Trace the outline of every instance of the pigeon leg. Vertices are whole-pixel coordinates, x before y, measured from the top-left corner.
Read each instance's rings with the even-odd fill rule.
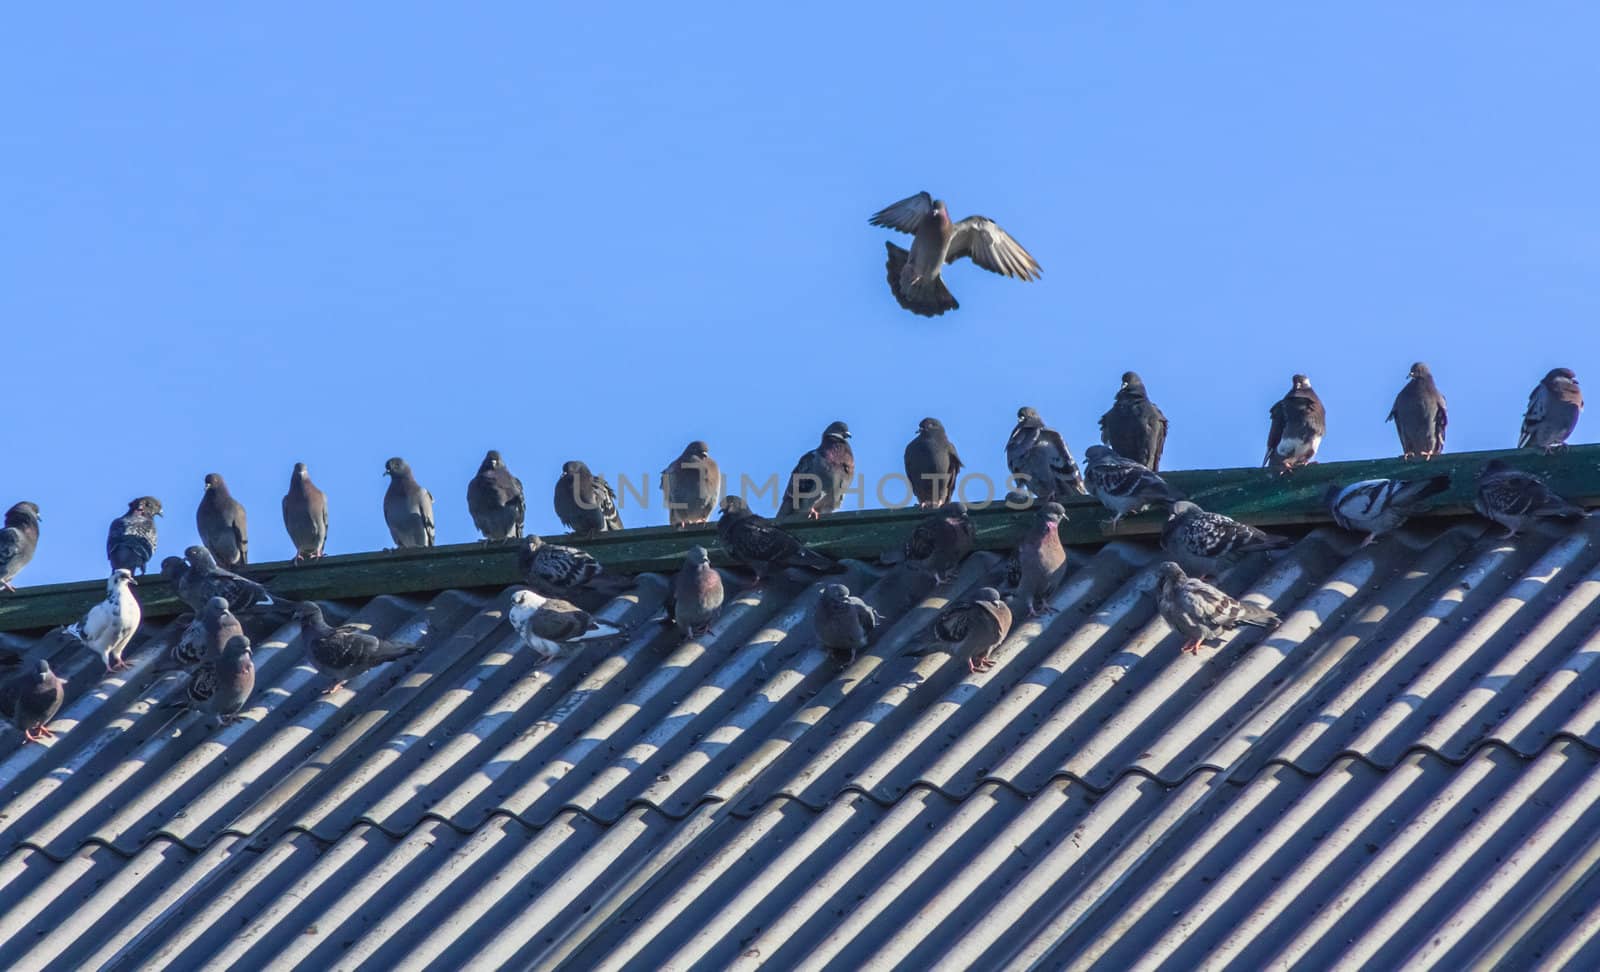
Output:
[[[41,734],[36,734],[37,730],[29,729],[24,731],[24,746],[27,742],[40,741],[44,738]]]
[[[1365,548],[1374,542],[1377,538],[1377,534],[1369,534],[1361,543],[1358,548],[1359,549]]]
[[[341,679],[326,689],[320,694],[325,695],[329,695],[333,694],[343,687],[345,683],[345,680]]]
[[[40,724],[35,728],[36,735],[33,737],[37,739],[48,738],[55,738],[55,733],[50,730],[48,726],[44,724]]]
[[[1198,656],[1201,648],[1201,639],[1194,639],[1185,643],[1180,650],[1183,653]]]

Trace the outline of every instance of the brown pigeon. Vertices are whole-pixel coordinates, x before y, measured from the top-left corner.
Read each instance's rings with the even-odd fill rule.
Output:
[[[806,517],[814,520],[823,514],[835,512],[842,504],[846,492],[854,482],[855,466],[853,451],[849,442],[851,434],[846,422],[836,420],[827,426],[817,447],[801,456],[792,472],[779,512],[780,518]]]
[[[1024,248],[991,219],[974,215],[952,224],[944,202],[924,191],[895,203],[872,215],[869,223],[914,235],[910,252],[886,241],[888,282],[895,297],[902,307],[922,316],[937,316],[960,306],[942,280],[942,266],[965,256],[984,269],[1023,281],[1039,279],[1042,268]]]
[[[1538,448],[1547,454],[1557,449],[1564,448],[1578,421],[1584,406],[1583,396],[1574,372],[1567,368],[1557,368],[1550,371],[1530,395],[1522,426],[1518,444],[1518,448]]]
[[[1271,420],[1266,455],[1262,463],[1284,473],[1312,462],[1326,431],[1324,407],[1307,376],[1297,373],[1292,379],[1292,388],[1281,400],[1273,405],[1269,413]]]
[[[328,510],[325,493],[311,481],[306,463],[297,461],[293,469],[288,490],[282,501],[282,509],[285,526],[295,549],[294,562],[322,558],[328,531]]]
[[[1512,468],[1503,461],[1497,459],[1486,462],[1479,474],[1475,506],[1482,515],[1504,527],[1506,538],[1512,537],[1532,519],[1545,517],[1572,518],[1586,516],[1583,508],[1558,495],[1539,476]]]
[[[204,478],[204,493],[196,514],[197,529],[203,544],[224,568],[248,564],[248,531],[246,514],[244,506],[233,498],[221,474],[211,473]]]
[[[671,525],[681,528],[691,525],[706,523],[715,509],[722,489],[722,476],[716,461],[709,456],[709,447],[704,441],[696,440],[688,444],[678,458],[674,459],[661,473],[661,486]]]

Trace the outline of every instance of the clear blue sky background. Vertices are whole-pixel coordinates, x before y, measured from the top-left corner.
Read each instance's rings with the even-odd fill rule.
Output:
[[[161,554],[191,542],[203,474],[221,471],[251,512],[254,560],[287,554],[279,507],[292,463],[303,459],[332,500],[331,553],[384,547],[382,462],[403,454],[437,498],[440,542],[472,539],[463,491],[486,447],[499,448],[529,489],[531,529],[557,532],[549,498],[562,460],[579,457],[608,474],[653,475],[692,438],[704,437],[729,472],[785,472],[832,418],[851,422],[862,472],[891,473],[922,415],[939,415],[973,468],[1003,474],[1002,446],[1019,404],[1035,404],[1081,455],[1125,368],[1138,369],[1172,421],[1169,468],[1259,463],[1269,407],[1297,371],[1309,372],[1329,407],[1325,460],[1396,453],[1385,415],[1412,359],[1430,361],[1451,404],[1451,450],[1511,446],[1529,388],[1555,364],[1600,375],[1600,135],[1594,104],[1600,15],[1586,5],[1238,5],[1174,11],[1141,5],[855,5],[835,7],[524,4],[425,12],[406,5],[271,5],[246,16],[193,4],[181,17],[125,8],[20,8],[9,14],[0,71],[7,97],[0,270],[6,421],[0,503],[33,498],[44,508],[44,537],[25,584],[101,576],[106,524],[145,492],[167,503]],[[1002,223],[1044,264],[1044,281],[1024,285],[960,264],[949,277],[962,309],[932,322],[899,310],[884,285],[883,232],[865,224],[874,209],[923,188]],[[665,522],[660,508],[624,511],[630,526]]]

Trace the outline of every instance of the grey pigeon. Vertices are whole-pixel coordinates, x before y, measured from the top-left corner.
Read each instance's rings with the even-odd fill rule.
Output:
[[[938,644],[911,651],[907,654],[919,655],[946,648],[965,660],[971,673],[986,672],[995,664],[993,653],[1009,634],[1013,621],[1012,610],[995,588],[986,587],[976,590],[972,597],[951,603],[942,610],[933,623],[933,632]]]
[[[207,548],[196,544],[185,549],[186,564],[177,557],[168,557],[162,561],[162,573],[172,585],[178,596],[196,612],[202,611],[212,597],[222,597],[227,601],[231,611],[238,612],[247,608],[262,606],[276,606],[278,602],[266,587],[259,583],[219,566]]]
[[[248,530],[245,509],[231,494],[221,475],[209,472],[204,479],[204,492],[196,514],[197,529],[202,542],[220,565],[230,568],[248,563]]]
[[[539,653],[543,662],[559,657],[584,642],[622,633],[617,626],[592,617],[589,613],[562,599],[546,597],[532,590],[520,590],[513,595],[507,619],[524,643]]]
[[[515,539],[522,536],[525,511],[525,498],[521,481],[510,473],[497,450],[490,450],[486,454],[475,476],[469,483],[467,494],[468,508],[475,525],[486,541],[494,541]]]
[[[56,676],[46,659],[39,659],[33,671],[19,673],[0,684],[0,714],[13,723],[24,735],[24,743],[55,737],[47,725],[63,705],[65,680]]]
[[[306,463],[297,462],[293,469],[288,490],[282,501],[282,509],[285,526],[295,550],[294,562],[323,557],[328,530],[328,511],[325,493],[311,481]]]
[[[609,594],[617,593],[632,586],[632,581],[626,578],[605,576],[602,566],[596,558],[579,548],[546,542],[536,535],[527,536],[518,556],[519,566],[528,585],[546,596],[566,597],[582,589],[590,589]]]
[[[855,461],[849,441],[851,434],[846,423],[836,420],[827,426],[817,447],[801,456],[791,474],[779,513],[780,518],[805,517],[815,519],[821,515],[834,512],[842,505],[845,493],[854,482]]]
[[[348,680],[376,666],[417,653],[422,649],[417,644],[386,640],[350,624],[332,627],[327,624],[319,605],[306,601],[295,608],[295,616],[302,624],[302,636],[311,659],[318,672],[337,680],[321,694],[330,694],[338,690]]]
[[[604,478],[593,474],[584,462],[569,461],[564,464],[554,491],[554,507],[559,520],[578,536],[591,537],[602,532],[622,530],[623,525],[617,509],[615,492]]]
[[[1153,471],[1158,471],[1168,429],[1168,419],[1148,397],[1143,381],[1136,372],[1124,372],[1112,406],[1100,419],[1101,437],[1103,443],[1119,455],[1142,465]]]
[[[1139,462],[1123,457],[1107,446],[1097,445],[1086,450],[1083,474],[1089,493],[1114,514],[1110,524],[1114,529],[1123,517],[1143,510],[1154,504],[1169,505],[1184,498],[1183,494],[1171,486],[1157,474]]]
[[[761,586],[772,571],[786,567],[799,567],[821,572],[839,572],[844,569],[828,558],[807,548],[800,540],[782,528],[749,510],[741,497],[729,494],[720,505],[721,512],[717,529],[719,544],[730,556],[752,568],[756,574],[756,586]]]
[[[226,598],[212,597],[185,628],[178,640],[172,643],[157,671],[191,669],[207,659],[219,657],[223,649],[232,637],[244,634],[241,624],[229,609]]]
[[[689,443],[680,455],[661,472],[661,486],[671,525],[679,528],[708,522],[722,492],[722,475],[716,461],[710,457],[708,445],[704,441],[696,440]]]
[[[1504,527],[1506,538],[1512,537],[1532,519],[1547,517],[1567,518],[1587,515],[1582,508],[1553,492],[1539,476],[1512,468],[1500,459],[1487,461],[1479,473],[1475,507],[1482,515]]]
[[[1404,459],[1420,458],[1427,461],[1444,450],[1447,421],[1446,399],[1438,390],[1428,366],[1422,362],[1415,362],[1408,373],[1408,381],[1397,396],[1387,420],[1394,422],[1401,444]]]
[[[391,479],[383,499],[384,518],[397,548],[434,547],[435,531],[432,494],[418,483],[408,463],[400,457],[392,457],[386,461],[383,475]]]
[[[156,497],[144,496],[130,502],[127,512],[113,521],[109,527],[106,548],[108,560],[112,569],[123,568],[143,575],[157,545],[158,533],[154,517],[163,515],[162,505]]]
[[[39,536],[40,515],[38,506],[32,502],[22,501],[13,505],[4,515],[4,527],[0,529],[0,587],[7,591],[15,591],[11,582],[31,560],[35,553]]]
[[[240,633],[229,638],[219,653],[202,661],[190,672],[184,687],[184,697],[170,706],[186,707],[211,715],[219,726],[235,722],[252,694],[255,684],[255,672],[250,641]]]
[[[822,647],[841,663],[847,665],[854,661],[857,654],[865,649],[881,619],[877,612],[859,597],[853,596],[844,584],[833,583],[825,586],[813,614],[813,627]]]
[[[1325,495],[1333,519],[1343,529],[1368,533],[1360,546],[1365,547],[1382,535],[1398,528],[1423,505],[1423,501],[1448,489],[1451,481],[1447,474],[1418,480],[1376,479],[1361,481],[1346,486],[1330,485]]]
[[[1023,281],[1038,279],[1042,272],[1038,263],[1021,245],[992,220],[977,215],[952,223],[943,200],[934,200],[926,190],[884,208],[870,217],[870,224],[914,235],[910,252],[886,241],[888,284],[899,305],[921,316],[937,316],[960,307],[942,279],[942,267],[962,257],[970,257],[975,264],[989,271]]]
[[[121,657],[124,650],[136,632],[142,619],[142,609],[131,588],[136,585],[130,571],[121,567],[113,571],[107,583],[107,597],[95,604],[82,619],[65,629],[66,633],[100,656],[108,673],[120,672],[132,666]]]
[[[1518,444],[1518,448],[1537,448],[1546,454],[1566,446],[1567,440],[1574,431],[1584,406],[1583,396],[1574,372],[1566,367],[1551,370],[1532,392],[1523,420]]]
[[[976,530],[965,504],[953,500],[919,521],[905,542],[904,550],[907,560],[930,572],[939,582],[943,582],[976,546]]]
[[[1018,421],[1008,439],[1005,450],[1009,469],[1016,481],[1043,502],[1058,501],[1069,495],[1086,495],[1086,489],[1080,472],[1063,438],[1054,430],[1047,426],[1034,408],[1025,406],[1018,409]]]
[[[1186,639],[1180,651],[1198,654],[1202,644],[1242,625],[1273,627],[1280,621],[1274,612],[1254,604],[1236,599],[1204,581],[1188,577],[1178,564],[1168,561],[1159,565],[1156,576],[1156,594],[1159,613],[1171,628]]]
[[[928,417],[920,421],[917,434],[904,449],[904,468],[919,506],[926,508],[940,508],[954,497],[961,469],[963,464],[942,423],[936,418]]]
[[[683,564],[673,579],[671,595],[667,601],[669,619],[686,638],[702,636],[720,613],[725,597],[724,587],[719,572],[710,565],[708,553],[704,547],[694,546],[686,552]]]
[[[1307,376],[1297,373],[1292,378],[1292,389],[1269,410],[1270,423],[1266,454],[1262,464],[1284,473],[1313,462],[1326,430],[1324,407]]]
[[[1055,593],[1066,573],[1067,557],[1059,535],[1059,524],[1068,517],[1059,503],[1047,502],[1036,511],[1033,522],[1023,535],[1017,549],[1020,573],[1016,594],[1018,603],[1024,606],[1029,617],[1036,616],[1044,610],[1045,602]]]
[[[1221,514],[1205,511],[1191,501],[1179,501],[1170,506],[1170,515],[1162,531],[1161,547],[1176,561],[1187,570],[1204,577],[1215,575],[1235,559],[1251,552],[1282,549],[1292,544],[1290,539],[1270,534]]]

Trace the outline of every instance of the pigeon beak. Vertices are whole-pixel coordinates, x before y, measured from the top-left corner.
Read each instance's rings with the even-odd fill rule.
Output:
[[[130,577],[126,582],[131,586],[138,586],[137,581]]]

